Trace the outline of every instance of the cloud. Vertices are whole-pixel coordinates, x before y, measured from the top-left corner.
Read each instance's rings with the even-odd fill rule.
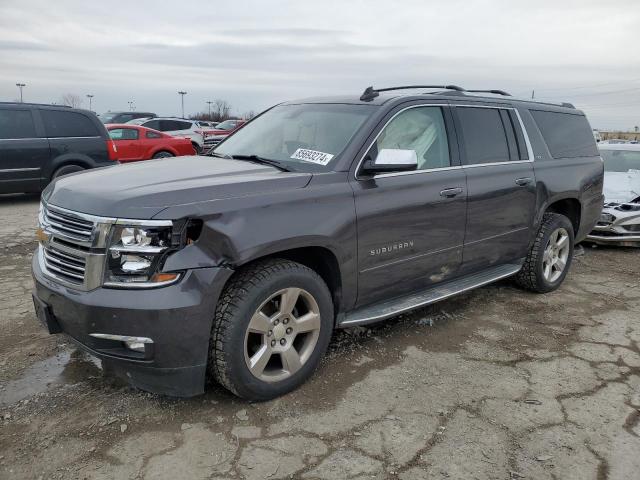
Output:
[[[137,108],[175,115],[179,107],[178,89],[189,91],[185,100],[188,113],[205,109],[207,99],[226,98],[238,111],[259,110],[276,102],[297,97],[361,92],[365,86],[416,83],[455,83],[470,88],[502,88],[528,97],[535,88],[537,98],[572,101],[585,108],[595,126],[628,128],[640,123],[636,113],[640,105],[640,73],[640,59],[628,52],[636,42],[640,13],[635,0],[581,0],[522,2],[503,0],[448,1],[405,0],[393,6],[383,0],[303,2],[291,0],[248,0],[216,4],[184,0],[170,8],[148,1],[129,2],[123,10],[103,2],[24,0],[0,7],[0,99],[15,99],[15,82],[26,82],[25,99],[51,103],[67,92],[95,94],[94,105],[99,110],[127,108],[127,101],[135,100]]]

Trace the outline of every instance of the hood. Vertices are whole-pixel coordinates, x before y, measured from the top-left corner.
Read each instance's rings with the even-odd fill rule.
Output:
[[[631,170],[627,172],[605,172],[604,177],[604,186],[603,191],[606,203],[624,203],[629,202],[640,196],[640,170]]]
[[[223,130],[215,129],[215,128],[211,130],[207,130],[206,133],[209,136],[227,136],[234,132],[234,130]]]
[[[75,211],[101,216],[140,219],[149,219],[168,207],[227,198],[239,197],[289,189],[303,188],[307,185],[312,175],[308,173],[283,172],[273,167],[244,161],[198,156],[189,156],[145,161],[91,170],[63,177],[51,184],[43,193],[43,199],[48,203]]]

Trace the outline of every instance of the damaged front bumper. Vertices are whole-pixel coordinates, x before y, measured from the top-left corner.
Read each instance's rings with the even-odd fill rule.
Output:
[[[600,245],[610,245],[640,247],[640,202],[635,201],[628,203],[612,203],[606,204],[601,215],[600,219],[592,231],[585,240]]]

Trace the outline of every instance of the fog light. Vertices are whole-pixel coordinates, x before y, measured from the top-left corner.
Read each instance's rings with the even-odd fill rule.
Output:
[[[127,348],[134,351],[144,353],[145,351],[145,343],[133,341],[128,341],[124,342]]]

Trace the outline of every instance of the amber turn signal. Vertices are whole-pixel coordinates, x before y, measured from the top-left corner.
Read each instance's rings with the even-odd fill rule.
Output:
[[[178,278],[179,274],[177,273],[156,273],[151,277],[151,282],[156,283],[160,283],[169,282],[174,280]]]

